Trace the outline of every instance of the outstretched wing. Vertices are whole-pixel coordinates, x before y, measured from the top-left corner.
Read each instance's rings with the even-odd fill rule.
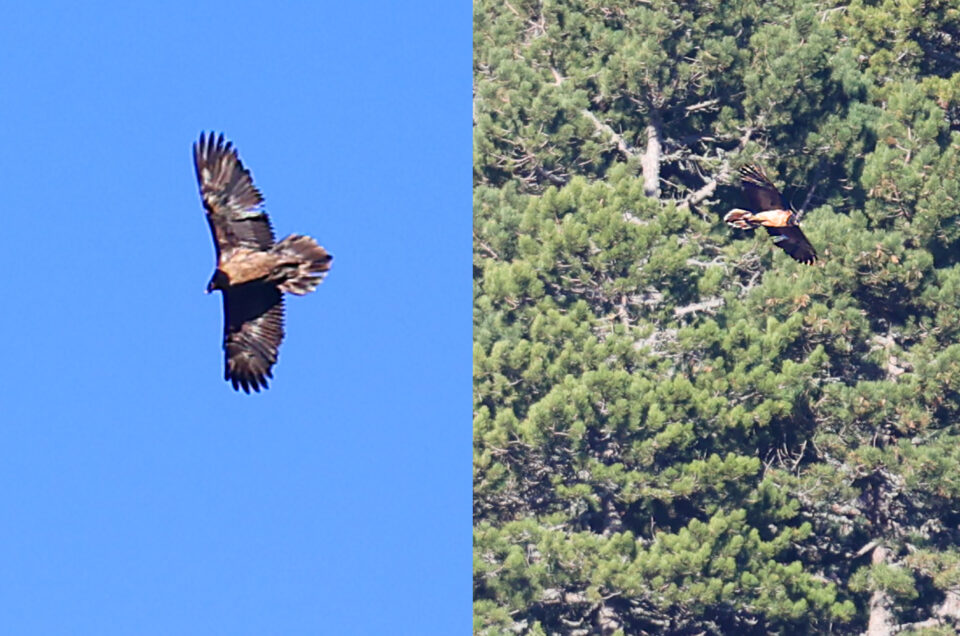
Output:
[[[271,368],[277,362],[278,350],[284,336],[283,323],[283,306],[282,293],[273,285],[258,280],[223,290],[224,306],[224,325],[225,379],[230,380],[235,390],[241,388],[247,393],[252,389],[259,392],[260,388],[267,388],[267,378],[272,378]]]
[[[817,256],[813,247],[798,226],[792,225],[793,226],[775,227],[766,227],[767,231],[773,238],[775,244],[784,250],[788,254],[797,261],[804,264],[811,264],[815,261]]]
[[[203,133],[193,147],[195,168],[202,199],[213,236],[219,262],[222,254],[240,246],[261,249],[274,245],[274,235],[268,216],[262,209],[263,197],[254,185],[249,171],[243,166],[232,143],[225,140],[222,133],[216,139],[212,132],[208,137]]]
[[[754,212],[761,212],[771,210],[783,210],[788,209],[784,202],[780,193],[759,166],[742,166],[740,170],[741,178],[741,185],[746,199]]]

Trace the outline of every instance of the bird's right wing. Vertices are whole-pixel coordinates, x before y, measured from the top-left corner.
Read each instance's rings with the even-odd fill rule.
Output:
[[[773,239],[775,244],[797,261],[804,264],[813,264],[817,257],[815,250],[800,228],[796,225],[781,227],[765,227]]]

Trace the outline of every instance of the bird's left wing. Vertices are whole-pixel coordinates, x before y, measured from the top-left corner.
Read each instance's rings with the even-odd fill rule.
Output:
[[[740,170],[741,178],[741,185],[746,199],[754,212],[761,212],[771,210],[783,210],[787,209],[779,191],[766,176],[762,169],[757,166],[742,166]]]
[[[218,262],[222,254],[238,247],[261,249],[268,248],[274,244],[275,239],[268,216],[262,209],[263,197],[253,183],[250,173],[243,165],[232,143],[225,140],[223,135],[216,137],[211,133],[208,138],[203,132],[193,148],[195,168],[201,195],[217,252]]]

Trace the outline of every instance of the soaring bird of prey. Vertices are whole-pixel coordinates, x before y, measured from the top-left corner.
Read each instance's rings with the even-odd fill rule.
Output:
[[[291,235],[276,243],[269,218],[262,208],[263,198],[231,143],[211,133],[209,137],[202,133],[193,147],[195,168],[201,195],[216,250],[217,264],[206,291],[220,290],[223,298],[224,325],[225,379],[231,381],[235,391],[241,388],[247,393],[267,387],[283,336],[283,292],[304,295],[314,290],[330,267],[332,257],[309,236]]]
[[[768,233],[773,236],[774,243],[796,260],[805,264],[812,264],[816,259],[816,252],[799,227],[796,216],[784,202],[780,193],[759,167],[753,166],[745,166],[740,169],[742,190],[751,210],[733,209],[725,215],[724,220],[728,225],[741,229],[753,229],[759,226],[765,227]]]

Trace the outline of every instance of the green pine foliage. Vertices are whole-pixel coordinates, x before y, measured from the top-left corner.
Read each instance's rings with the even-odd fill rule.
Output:
[[[476,634],[821,634],[953,634],[960,626],[960,95],[960,10],[946,0],[853,2],[476,0],[474,50],[474,627]],[[735,171],[745,163],[760,163],[802,215],[804,231],[821,256],[814,267],[795,263],[765,235],[733,231],[722,223],[723,213],[742,204]]]

